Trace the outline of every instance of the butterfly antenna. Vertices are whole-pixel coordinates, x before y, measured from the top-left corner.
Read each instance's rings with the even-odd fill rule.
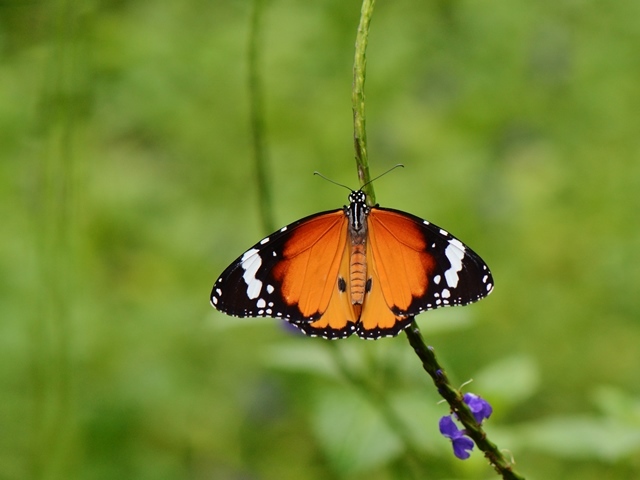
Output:
[[[326,177],[317,171],[314,171],[314,175],[317,175],[329,182],[347,189],[351,192],[353,192],[353,190],[345,185],[339,183]]]
[[[363,188],[373,182],[380,178],[389,173],[397,168],[401,167],[404,168],[404,164],[397,164],[391,168],[383,173],[365,183],[361,188]]]
[[[396,164],[396,165],[383,173],[365,183],[361,188],[361,189],[385,175],[399,167],[405,168],[403,164]],[[340,186],[347,189],[351,192],[355,191],[348,187],[347,186],[330,179],[326,177],[317,171],[314,171],[314,175],[317,175],[333,184]]]

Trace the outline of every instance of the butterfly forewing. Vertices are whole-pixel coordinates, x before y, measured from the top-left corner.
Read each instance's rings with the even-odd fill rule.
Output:
[[[337,276],[346,240],[346,217],[341,209],[312,215],[287,226],[261,240],[232,263],[215,282],[210,297],[212,305],[219,310],[230,315],[242,317],[257,316],[281,317],[293,322],[308,322],[320,317],[327,308]],[[334,281],[328,282],[332,276]]]
[[[406,212],[378,207],[372,208],[369,218],[369,237],[385,300],[390,309],[399,316],[416,315],[422,311],[446,306],[465,305],[476,301],[488,295],[493,290],[493,278],[486,264],[477,254],[448,232],[429,222]]]

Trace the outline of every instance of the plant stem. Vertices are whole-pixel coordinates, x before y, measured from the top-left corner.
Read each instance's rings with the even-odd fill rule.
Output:
[[[462,393],[451,385],[444,370],[437,360],[432,347],[427,347],[414,320],[405,331],[410,344],[422,362],[423,368],[432,378],[439,393],[447,402],[450,406],[451,410],[465,427],[466,433],[475,443],[498,473],[506,480],[525,480],[513,470],[511,462],[507,461],[497,446],[488,439],[481,425],[477,423],[471,411],[463,401]]]
[[[364,89],[366,74],[366,51],[368,40],[369,28],[373,11],[375,0],[363,0],[360,19],[356,37],[353,76],[352,103],[354,127],[354,142],[356,166],[360,185],[367,183],[370,179],[367,145],[365,115],[365,96]],[[364,189],[370,206],[375,204],[375,192],[372,184],[368,184]]]
[[[387,425],[397,436],[403,444],[409,464],[410,473],[413,478],[421,478],[428,468],[424,461],[419,447],[416,443],[412,434],[402,418],[398,414],[389,400],[388,395],[374,384],[366,375],[358,373],[354,370],[349,368],[347,361],[342,353],[342,346],[330,341],[328,345],[336,366],[345,379],[376,409]]]
[[[77,151],[81,141],[83,104],[90,96],[90,87],[87,81],[83,31],[88,14],[80,9],[76,0],[58,0],[47,5],[43,30],[49,38],[49,46],[44,50],[41,92],[36,112],[38,153],[35,157],[33,176],[36,187],[33,191],[33,231],[39,294],[33,297],[33,320],[31,326],[30,360],[33,395],[31,418],[25,420],[32,430],[29,466],[32,478],[67,477],[66,472],[75,455],[75,375],[72,366],[72,353],[75,335],[74,320],[83,291],[80,287],[80,273],[79,242],[84,189],[80,172],[84,169]]]
[[[265,145],[264,126],[263,88],[259,63],[260,59],[261,29],[264,7],[264,0],[254,0],[251,15],[248,42],[248,80],[250,104],[250,116],[252,143],[258,193],[258,199],[260,211],[260,215],[265,232],[270,232],[274,230],[271,187],[268,178],[267,154]]]

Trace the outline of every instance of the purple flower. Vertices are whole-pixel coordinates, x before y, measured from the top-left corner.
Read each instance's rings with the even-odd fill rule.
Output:
[[[439,422],[439,428],[442,435],[450,439],[451,439],[454,452],[454,455],[460,459],[465,459],[469,458],[471,452],[474,447],[474,444],[472,440],[464,435],[464,430],[458,429],[451,416],[443,416]]]
[[[482,424],[484,420],[489,418],[493,411],[491,405],[487,401],[476,395],[472,393],[467,393],[463,395],[463,400],[469,407],[474,416],[474,417],[478,424]]]
[[[465,430],[458,429],[451,415],[447,415],[442,417],[439,422],[439,428],[442,435],[451,440],[455,456],[460,459],[468,459],[474,446],[472,439],[467,436]],[[487,401],[472,393],[468,393],[463,396],[463,400],[468,406],[478,424],[480,424],[492,414],[492,407]]]

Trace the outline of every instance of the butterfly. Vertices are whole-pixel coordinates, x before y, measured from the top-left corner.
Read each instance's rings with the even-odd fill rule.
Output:
[[[477,301],[491,293],[494,286],[492,275],[486,263],[466,245],[442,228],[409,213],[393,209],[367,205],[365,192],[361,189],[350,193],[348,206],[307,216],[265,237],[230,264],[213,285],[210,300],[213,307],[229,315],[241,317],[265,316],[285,319],[306,334],[331,339],[345,338],[355,333],[361,338],[370,339],[396,335],[412,322],[414,316],[424,311],[447,306],[464,305]]]

